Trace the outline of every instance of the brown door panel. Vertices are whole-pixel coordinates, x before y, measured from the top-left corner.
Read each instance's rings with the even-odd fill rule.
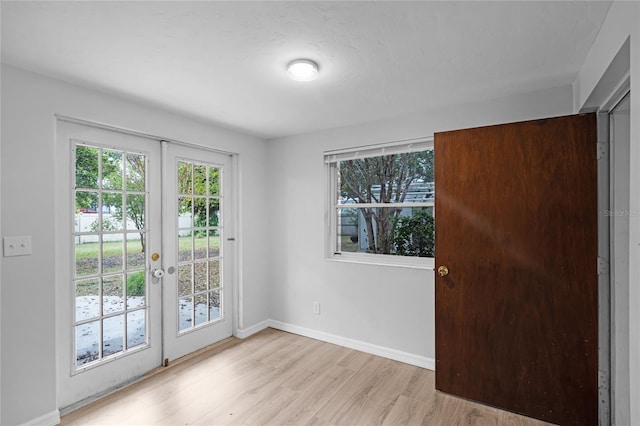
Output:
[[[436,266],[446,265],[450,273],[443,277],[436,275],[436,386],[438,390],[560,424],[596,424],[597,418],[597,222],[596,116],[589,114],[439,133],[435,135],[436,229]]]

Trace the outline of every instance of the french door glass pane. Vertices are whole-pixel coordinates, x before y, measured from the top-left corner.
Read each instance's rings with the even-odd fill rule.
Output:
[[[99,297],[100,285],[99,279],[95,278],[83,280],[77,280],[75,284],[76,292],[76,310],[75,321],[82,321],[99,317],[100,313]]]
[[[218,258],[209,262],[209,289],[217,289],[220,285],[220,262]]]
[[[191,231],[181,232],[179,237],[178,260],[181,261],[188,261],[192,259],[192,255],[193,243],[191,233]]]
[[[76,208],[78,213],[82,213],[90,215],[97,214],[98,205],[99,197],[99,193],[95,191],[76,190],[75,199],[76,197]],[[78,228],[85,224],[90,220],[91,226],[97,226],[97,216],[89,216],[85,219],[84,223],[80,223],[76,219],[76,231],[80,231]]]
[[[101,340],[100,325],[100,321],[94,321],[75,326],[76,342],[76,365],[79,366],[93,362],[100,359],[100,344]]]
[[[209,315],[211,321],[222,318],[222,305],[221,290],[214,290],[209,293]]]
[[[123,351],[124,323],[124,315],[118,315],[118,316],[106,318],[103,321],[103,356],[106,356],[118,353]]]
[[[147,346],[147,305],[146,260],[145,245],[147,234],[145,227],[146,203],[146,156],[142,154],[103,148],[76,143],[74,147],[75,158],[74,207],[76,212],[74,229],[75,271],[74,279],[75,297],[74,305],[75,355],[75,368],[99,362],[108,356],[127,352],[129,348]]]
[[[144,268],[145,264],[144,249],[144,233],[142,236],[138,233],[128,233],[126,242],[127,260],[126,258],[127,266],[127,270],[131,270],[135,269]]]
[[[103,237],[105,241],[102,248],[103,272],[118,272],[123,270],[123,234],[112,234],[110,235],[104,235]]]
[[[98,249],[99,245],[99,237],[95,235],[76,235],[75,254],[75,273],[76,277],[88,276],[92,276],[99,273],[100,258]],[[76,220],[81,222],[82,214],[76,214]]]
[[[194,291],[196,292],[207,291],[207,262],[195,262],[194,265]]]
[[[216,196],[220,196],[220,168],[210,167],[209,170],[209,195]]]
[[[209,226],[213,227],[218,226],[220,215],[220,200],[216,198],[209,199],[209,210],[208,208],[209,216]]]
[[[192,264],[183,264],[178,267],[178,296],[184,296],[192,294],[191,284],[192,282]]]
[[[179,229],[189,229],[193,227],[192,197],[184,196],[178,197],[178,218],[179,216],[178,224]],[[181,235],[186,235],[185,233],[181,233]]]
[[[206,172],[206,166],[199,164],[194,164],[193,170],[194,174],[193,181],[194,187],[193,193],[196,195],[206,195],[207,191],[206,180],[207,179]]]
[[[206,226],[207,222],[207,208],[206,206],[207,202],[206,198],[202,197],[198,197],[193,199],[194,211],[194,227],[199,228]]]
[[[124,292],[122,279],[122,275],[103,276],[103,312],[104,315],[122,311],[124,310]]]
[[[146,343],[146,318],[144,309],[127,313],[127,348],[132,348]]]
[[[122,171],[123,167],[122,162],[122,152],[118,151],[103,150],[102,151],[101,175],[102,177],[102,184],[101,186],[103,190],[122,190],[123,181],[122,178],[123,174]]]
[[[94,148],[80,145],[76,145],[76,160],[75,181],[77,187],[97,189],[98,188],[99,168],[99,150]]]
[[[146,294],[145,271],[139,271],[137,272],[128,274],[127,277],[126,293],[127,297],[127,310],[131,309],[144,307],[146,304]]]
[[[207,297],[206,293],[204,294],[197,294],[195,297],[195,325],[197,326],[206,323],[208,319],[207,316]]]
[[[182,332],[222,319],[221,298],[222,287],[221,276],[222,260],[220,248],[220,233],[223,226],[221,212],[221,169],[211,164],[182,160],[177,162],[176,170],[178,193],[176,202],[178,213],[178,328]]]
[[[127,167],[126,171],[127,179],[126,189],[129,191],[145,191],[145,156],[140,154],[127,153]]]
[[[179,194],[192,194],[192,163],[178,162],[178,190]]]
[[[179,298],[178,302],[179,308],[179,330],[181,331],[190,329],[192,326],[193,300],[190,296],[186,298]]]
[[[205,230],[195,231],[194,240],[194,259],[199,260],[206,259],[207,255],[207,231]]]
[[[126,221],[125,221],[127,230],[145,230],[145,213],[144,206],[145,194],[127,194],[126,207],[127,205],[126,214]]]
[[[122,209],[123,205],[123,192],[102,192],[102,208],[100,212],[100,216],[102,221],[102,231],[119,231],[123,230],[123,219],[124,213]]]

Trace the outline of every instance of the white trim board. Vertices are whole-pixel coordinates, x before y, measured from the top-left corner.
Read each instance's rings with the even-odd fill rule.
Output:
[[[238,329],[234,335],[242,340],[269,327],[341,346],[386,358],[435,371],[435,359],[373,344],[299,326],[275,320],[269,319],[243,329]]]
[[[435,359],[376,345],[336,335],[303,327],[274,320],[267,320],[251,328],[256,328],[255,332],[260,331],[266,327],[257,329],[258,325],[262,326],[266,322],[268,327],[315,339],[371,354],[383,357],[416,366],[435,371]]]
[[[240,339],[244,339],[265,329],[270,327],[270,320],[265,320],[246,328],[236,330],[235,337]]]
[[[61,420],[60,417],[60,410],[55,410],[40,416],[22,424],[19,426],[54,426],[59,424]]]

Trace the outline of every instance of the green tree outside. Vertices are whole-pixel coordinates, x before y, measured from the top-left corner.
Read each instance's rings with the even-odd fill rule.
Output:
[[[113,219],[122,224],[126,220],[131,220],[139,231],[141,247],[141,251],[145,252],[144,228],[145,224],[145,159],[144,155],[132,153],[126,153],[80,145],[77,145],[75,158],[76,182],[76,187],[84,189],[76,192],[76,210],[86,209],[99,210],[99,204],[98,188],[102,188],[102,205],[114,208]],[[119,228],[113,222],[103,221],[102,230],[115,230]],[[124,190],[127,190],[126,203],[123,207]],[[97,231],[100,224],[94,224],[91,229]]]
[[[434,161],[433,150],[427,150],[418,152],[394,154],[383,156],[343,161],[339,163],[339,188],[341,196],[356,203],[401,203],[405,201],[412,183],[419,182],[433,182],[434,174]],[[399,240],[395,230],[400,223],[404,224],[404,234],[406,238],[410,222],[400,222],[402,209],[390,207],[367,208],[360,208],[364,220],[369,246],[367,251],[371,253],[387,254],[415,255],[404,249],[397,250]],[[423,228],[423,232],[431,232],[427,228]]]

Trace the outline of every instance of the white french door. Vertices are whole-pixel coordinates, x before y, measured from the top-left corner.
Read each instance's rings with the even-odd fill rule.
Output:
[[[163,339],[165,360],[172,360],[232,335],[232,288],[233,260],[232,256],[234,233],[231,161],[231,156],[163,142],[163,160],[165,172],[163,176],[163,251],[166,256],[163,298],[165,327]]]
[[[231,307],[232,257],[225,238],[231,230],[231,157],[206,151],[59,119],[57,123],[57,181],[59,189],[56,205],[56,241],[57,247],[56,272],[58,407],[64,408],[124,384],[171,360],[232,335]]]
[[[124,383],[145,373],[161,364],[161,288],[159,283],[152,283],[150,269],[157,266],[149,254],[161,250],[161,196],[161,154],[158,141],[57,120],[58,186],[56,243],[58,247],[56,282],[58,361],[58,406],[63,408]]]

